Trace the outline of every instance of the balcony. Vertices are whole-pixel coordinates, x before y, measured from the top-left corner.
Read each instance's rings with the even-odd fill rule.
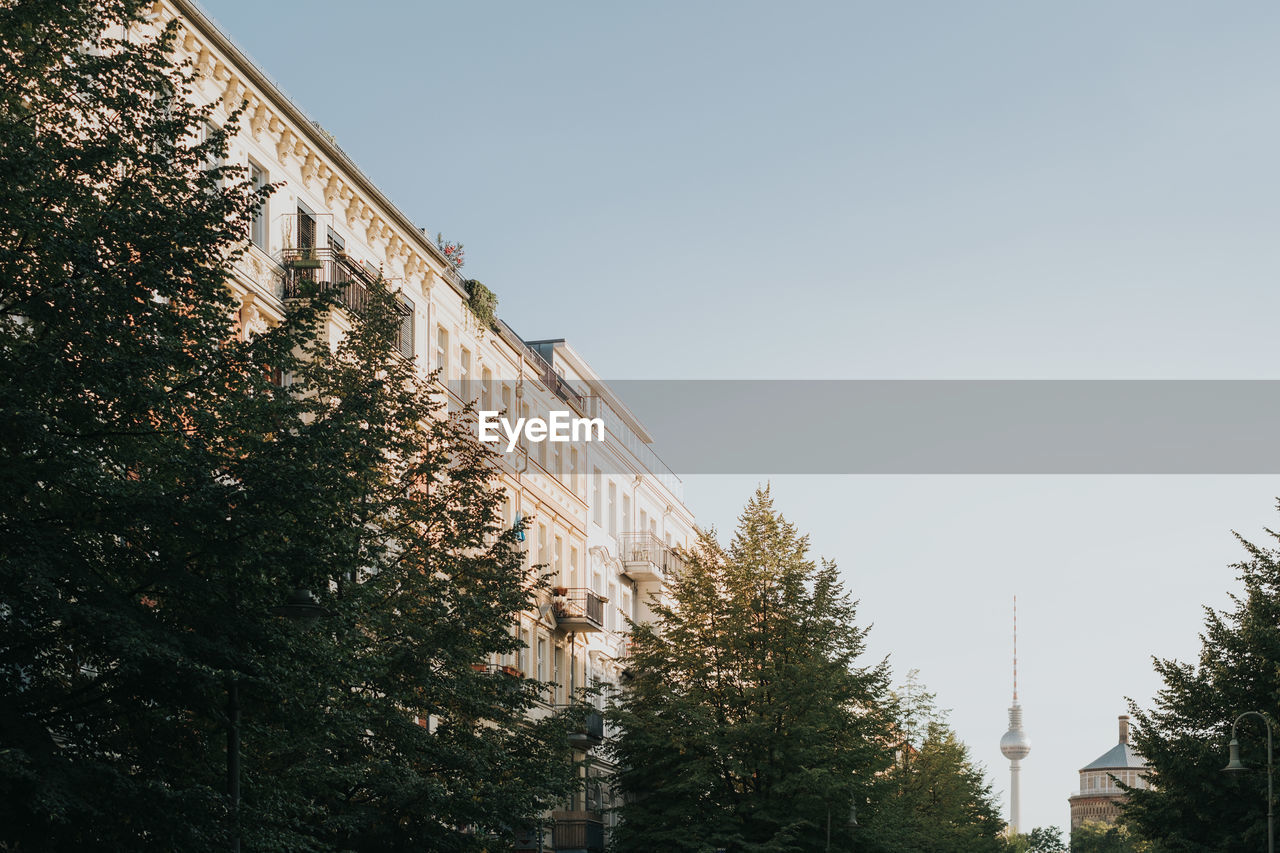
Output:
[[[368,309],[372,296],[371,290],[381,275],[377,271],[352,259],[344,252],[330,248],[302,247],[282,249],[282,295],[285,300],[308,298],[322,292],[335,292],[340,306],[355,314],[362,314]],[[399,352],[408,358],[413,358],[414,322],[412,306],[397,295],[397,303],[404,317],[396,347]]]
[[[604,822],[597,818],[577,816],[594,813],[562,813],[575,816],[556,817],[553,826],[553,849],[559,853],[603,853],[605,846]]]
[[[286,248],[282,251],[283,281],[283,294],[285,299],[305,298],[319,292],[337,291],[339,304],[358,314],[368,307],[370,296],[370,289],[376,279],[375,275],[343,253],[330,248]]]
[[[633,580],[638,582],[661,581],[683,569],[683,564],[673,550],[667,547],[654,533],[623,533],[618,536],[621,560],[623,564],[623,573]]]
[[[589,711],[579,717],[569,731],[568,738],[570,745],[577,749],[588,750],[604,741],[604,721],[601,713],[594,711]]]
[[[603,630],[605,598],[586,588],[570,588],[558,587],[553,590],[553,607],[558,627],[569,632],[594,632]]]

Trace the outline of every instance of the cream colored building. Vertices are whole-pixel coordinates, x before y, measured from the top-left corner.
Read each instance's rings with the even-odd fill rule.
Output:
[[[396,292],[406,313],[400,346],[423,376],[439,368],[451,407],[473,398],[483,408],[538,415],[555,408],[605,420],[605,442],[568,447],[538,441],[498,463],[506,495],[507,522],[528,519],[526,546],[531,564],[548,565],[554,585],[513,627],[525,648],[490,665],[554,683],[538,713],[547,713],[568,701],[573,689],[597,683],[615,686],[625,665],[627,621],[648,618],[650,597],[663,594],[665,581],[679,566],[673,548],[692,544],[695,520],[683,503],[679,479],[659,460],[641,423],[564,340],[525,341],[505,323],[485,329],[468,306],[468,287],[444,253],[355,166],[327,132],[302,112],[199,9],[185,0],[160,0],[151,11],[155,24],[180,19],[179,59],[190,59],[201,77],[196,97],[223,104],[216,120],[226,121],[228,105],[246,104],[240,131],[230,143],[229,161],[246,165],[258,183],[283,182],[253,226],[249,249],[238,265],[233,287],[240,300],[240,325],[246,336],[282,320],[289,297],[303,280],[325,283],[342,291],[344,304],[356,310],[367,287],[381,274]],[[596,754],[601,734],[594,719],[573,741],[589,760],[590,784],[526,850],[599,850],[609,820],[606,778],[612,768]],[[346,309],[330,315],[325,333],[336,343],[350,326]]]

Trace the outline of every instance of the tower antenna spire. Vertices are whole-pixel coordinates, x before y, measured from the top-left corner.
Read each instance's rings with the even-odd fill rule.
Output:
[[[1031,743],[1022,726],[1022,709],[1018,701],[1017,688],[1017,608],[1015,594],[1013,604],[1013,700],[1009,710],[1009,729],[1001,739],[1000,744],[1001,752],[1010,762],[1010,813],[1008,828],[1011,835],[1018,833],[1020,821],[1020,794],[1019,781],[1021,762],[1030,753]]]

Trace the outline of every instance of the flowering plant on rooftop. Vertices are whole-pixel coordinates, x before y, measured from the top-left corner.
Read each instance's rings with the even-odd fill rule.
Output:
[[[441,250],[456,269],[462,268],[465,262],[463,244],[459,242],[448,241],[443,238],[442,234],[438,233],[437,238],[437,246]]]

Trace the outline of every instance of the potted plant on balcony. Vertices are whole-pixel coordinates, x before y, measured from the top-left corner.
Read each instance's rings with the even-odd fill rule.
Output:
[[[297,269],[318,269],[321,265],[318,250],[314,247],[301,247],[292,251],[285,261],[285,266]]]

